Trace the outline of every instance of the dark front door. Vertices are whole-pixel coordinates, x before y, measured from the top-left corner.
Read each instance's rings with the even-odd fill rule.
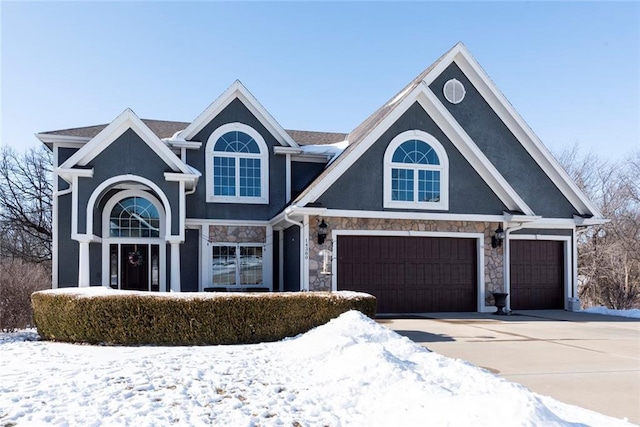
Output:
[[[383,236],[339,236],[337,243],[337,286],[339,290],[350,290],[366,292],[376,296],[378,305],[377,312],[384,313],[454,312],[477,311],[477,239]]]
[[[148,245],[144,244],[138,245],[121,244],[121,289],[147,291],[149,290],[149,262]]]
[[[511,309],[518,310],[564,309],[564,242],[560,241],[528,240],[511,240],[510,245],[510,293]]]

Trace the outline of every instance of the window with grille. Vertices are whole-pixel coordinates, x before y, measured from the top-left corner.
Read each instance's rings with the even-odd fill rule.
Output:
[[[443,147],[433,136],[421,131],[408,131],[397,136],[389,145],[385,154],[385,193],[384,207],[391,207],[425,209],[448,209],[448,160]]]
[[[212,133],[207,144],[207,202],[252,203],[268,203],[268,149],[262,137],[253,129],[243,124],[233,123],[221,127]]]

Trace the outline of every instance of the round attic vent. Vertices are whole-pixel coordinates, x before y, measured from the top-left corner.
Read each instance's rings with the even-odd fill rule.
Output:
[[[465,89],[462,83],[456,79],[449,79],[444,85],[443,91],[445,97],[449,102],[453,104],[457,104],[461,102],[464,98],[466,93]]]

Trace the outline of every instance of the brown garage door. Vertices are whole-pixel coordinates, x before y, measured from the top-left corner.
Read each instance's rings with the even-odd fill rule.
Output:
[[[339,236],[337,242],[337,284],[339,290],[354,290],[370,293],[378,298],[378,313],[405,313],[459,311],[477,311],[477,261],[476,239],[468,239],[380,236]]]
[[[564,243],[560,241],[544,241],[512,240],[510,244],[510,290],[511,309],[518,310],[553,309],[564,309]]]

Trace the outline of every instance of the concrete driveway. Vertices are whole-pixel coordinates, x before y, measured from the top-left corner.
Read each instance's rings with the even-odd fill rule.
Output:
[[[495,373],[511,381],[519,383],[539,394],[551,396],[560,401],[592,410],[618,418],[625,418],[640,426],[640,320],[562,311],[522,311],[509,316],[473,313],[435,313],[413,318],[381,318],[379,322],[431,350],[448,357],[462,359]]]

